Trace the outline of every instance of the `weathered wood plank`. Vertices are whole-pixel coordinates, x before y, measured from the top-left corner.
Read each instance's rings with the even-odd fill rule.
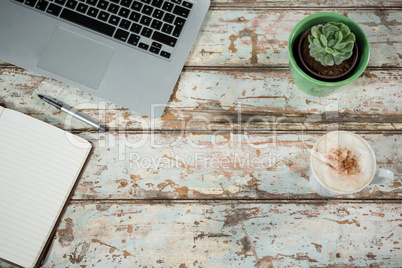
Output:
[[[308,172],[310,152],[313,145],[324,134],[281,134],[277,133],[265,134],[242,135],[216,132],[207,134],[188,134],[172,133],[151,135],[145,134],[111,133],[104,134],[94,133],[81,133],[80,136],[91,141],[94,146],[93,154],[74,194],[74,199],[321,199],[309,186]],[[373,146],[379,167],[388,168],[395,172],[395,181],[389,185],[374,185],[357,194],[344,196],[338,198],[377,199],[402,199],[401,175],[402,171],[402,135],[367,134],[362,136]]]
[[[301,204],[249,203],[229,201],[231,202],[183,203],[153,203],[149,204],[137,203],[97,203],[93,204],[81,203],[74,203],[69,206],[58,229],[49,258],[43,267],[117,267],[229,267],[293,267],[400,267],[402,262],[401,255],[402,228],[401,221],[402,208],[400,203],[339,203],[313,202]]]
[[[345,86],[338,92],[326,97],[315,97],[304,94],[293,83],[290,73],[284,69],[253,70],[245,72],[239,69],[211,70],[188,69],[182,73],[177,86],[171,97],[166,115],[153,121],[134,112],[60,82],[42,77],[18,68],[2,68],[0,72],[0,102],[12,109],[28,114],[65,129],[72,128],[76,130],[86,130],[89,126],[67,116],[56,109],[42,102],[36,95],[41,94],[52,96],[99,120],[107,123],[109,127],[121,130],[150,129],[150,128],[168,130],[176,129],[199,130],[223,129],[232,130],[246,129],[263,131],[280,130],[324,130],[337,124],[340,129],[360,130],[364,129],[379,130],[402,130],[402,117],[401,86],[402,74],[401,70],[366,70],[363,76],[351,84]],[[99,106],[95,105],[99,101]]]
[[[297,1],[285,0],[211,0],[211,7],[217,7],[215,6],[224,7],[240,7],[249,8],[255,7],[278,8],[285,9],[289,8],[296,9],[294,8],[304,9],[308,8],[312,9],[329,8],[360,8],[358,9],[375,7],[380,8],[401,8],[402,5],[400,1],[396,0],[391,1],[381,0],[350,0],[352,1],[340,0],[333,1],[327,0],[301,0]]]
[[[203,26],[194,47],[187,61],[187,65],[196,66],[288,66],[287,42],[290,34],[295,25],[305,17],[318,12],[317,10],[297,10],[268,10],[264,9],[252,10],[212,10],[208,13]],[[325,9],[325,11],[331,11],[345,15],[353,20],[362,27],[368,37],[371,55],[369,65],[377,67],[401,66],[401,54],[402,48],[400,31],[402,31],[400,19],[400,10],[357,10]]]

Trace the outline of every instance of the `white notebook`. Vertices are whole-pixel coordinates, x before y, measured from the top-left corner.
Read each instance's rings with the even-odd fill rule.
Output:
[[[91,149],[91,144],[84,139],[31,117],[18,112],[0,107],[0,258],[14,264],[26,267],[36,267],[43,257],[46,248],[50,243],[61,214],[69,197]]]

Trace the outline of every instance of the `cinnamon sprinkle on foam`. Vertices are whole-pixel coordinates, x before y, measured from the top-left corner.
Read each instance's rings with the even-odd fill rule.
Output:
[[[340,147],[342,148],[333,148],[328,152],[326,153],[325,157],[327,161],[326,165],[335,170],[338,174],[343,175],[352,175],[356,174],[360,172],[360,168],[358,162],[358,157],[352,153],[353,152],[345,147]]]

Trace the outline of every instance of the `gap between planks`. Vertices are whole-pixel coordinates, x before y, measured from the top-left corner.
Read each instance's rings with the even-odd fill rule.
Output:
[[[93,204],[142,204],[153,204],[157,205],[160,204],[164,205],[177,204],[197,204],[195,205],[208,204],[229,205],[234,204],[238,205],[245,204],[295,204],[304,205],[302,204],[322,205],[351,204],[402,204],[402,199],[326,199],[294,199],[290,200],[274,199],[250,199],[246,200],[240,199],[183,199],[179,200],[175,199],[74,199],[69,201],[68,205]]]
[[[150,130],[138,129],[119,131],[114,130],[116,129],[111,129],[107,132],[102,132],[95,130],[91,129],[67,130],[73,134],[88,133],[98,133],[103,134],[110,133],[114,133],[135,134],[133,135],[142,134],[181,134],[179,133],[187,134],[191,133],[196,134],[214,134],[219,133],[246,134],[300,134],[300,130],[305,134],[320,134],[324,135],[330,131],[352,131],[357,134],[368,134],[375,135],[373,134],[394,135],[402,135],[402,130],[361,130],[349,129],[337,128],[339,129],[319,130],[310,130],[306,131],[301,129],[292,131],[284,130],[272,130],[250,129],[245,130],[243,129],[238,129],[233,130],[229,129],[214,129],[210,130],[188,129],[173,129],[169,130],[161,129],[156,129],[152,131]]]
[[[228,71],[239,72],[239,71],[247,73],[258,72],[270,72],[288,70],[290,73],[289,65],[275,65],[263,64],[265,65],[251,66],[230,66],[228,65],[220,67],[221,66],[206,66],[186,65],[183,67],[182,72],[195,71]],[[393,70],[397,71],[402,70],[402,67],[398,66],[384,66],[386,67],[378,66],[368,66],[365,70],[372,71],[389,71]],[[0,62],[0,69],[10,69],[21,70],[23,71],[27,69],[5,62]]]
[[[257,2],[252,3],[248,2],[239,2],[237,3],[211,3],[209,10],[211,11],[216,10],[237,10],[241,11],[254,10],[271,10],[276,11],[274,10],[289,11],[311,11],[309,10],[321,11],[325,8],[325,12],[334,12],[338,13],[340,11],[360,10],[369,11],[373,11],[373,12],[377,11],[398,10],[402,10],[402,6],[389,7],[379,6],[368,6],[364,7],[358,6],[350,6],[339,8],[339,6],[324,6],[308,7],[308,8],[301,6],[279,6],[273,7],[269,5],[271,3]]]
[[[289,65],[284,66],[263,64],[265,65],[253,66],[224,66],[220,67],[218,66],[194,66],[188,65],[184,66],[182,72],[189,71],[230,71],[237,72],[235,71],[250,72],[256,72],[279,71],[288,70],[290,73]],[[389,71],[394,70],[398,71],[402,69],[402,67],[398,66],[388,66],[384,67],[380,66],[368,66],[365,70],[372,71]],[[20,68],[15,66],[13,67]]]

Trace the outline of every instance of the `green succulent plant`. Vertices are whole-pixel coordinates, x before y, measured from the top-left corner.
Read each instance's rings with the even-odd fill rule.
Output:
[[[342,23],[330,22],[324,25],[313,26],[311,30],[312,35],[308,35],[310,54],[315,60],[321,62],[322,65],[327,66],[339,65],[345,60],[351,57],[353,52],[354,43],[356,39],[354,34],[350,31],[349,27]]]

